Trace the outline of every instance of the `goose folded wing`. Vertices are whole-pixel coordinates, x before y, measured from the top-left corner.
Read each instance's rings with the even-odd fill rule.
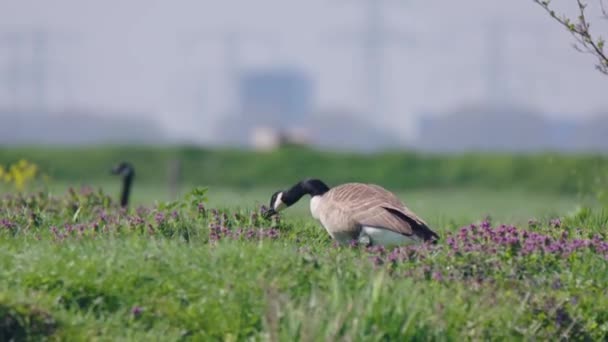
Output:
[[[369,184],[369,187],[375,191],[382,197],[384,203],[383,207],[388,210],[401,217],[405,216],[405,219],[414,225],[429,226],[426,222],[419,217],[406,206],[403,203],[397,196],[383,188],[377,185],[373,184]]]
[[[425,241],[433,241],[434,244],[440,237],[433,231],[421,220],[414,215],[409,215],[409,211],[399,208],[381,205],[368,208],[366,211],[362,211],[353,215],[353,219],[362,226],[366,226],[385,229],[407,236],[411,236],[415,235]]]
[[[378,206],[371,206],[365,210],[363,210],[353,213],[352,217],[359,225],[390,230],[403,235],[410,236],[414,234],[412,226],[409,222],[401,217],[404,213],[401,213],[402,215],[396,215],[395,211],[400,212],[398,208],[376,205]]]

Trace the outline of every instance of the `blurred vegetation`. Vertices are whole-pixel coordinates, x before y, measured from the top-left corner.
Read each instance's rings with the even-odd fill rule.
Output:
[[[0,164],[0,183],[4,182],[5,183],[14,186],[18,190],[23,190],[26,186],[28,184],[35,180],[39,175],[38,166],[23,159],[22,159],[17,162],[6,166],[6,167]]]
[[[458,155],[434,155],[409,152],[389,152],[371,155],[350,153],[322,152],[309,149],[292,147],[270,152],[257,152],[229,149],[203,149],[188,147],[163,148],[145,147],[101,147],[97,148],[24,148],[4,149],[0,151],[0,166],[26,159],[36,164],[54,180],[77,183],[110,180],[110,167],[119,161],[127,160],[135,164],[138,183],[167,183],[170,162],[177,160],[181,161],[182,183],[244,188],[261,187],[286,187],[301,179],[308,177],[319,177],[331,185],[351,181],[374,182],[392,189],[439,188],[454,187],[477,187],[501,190],[515,188],[552,193],[572,194],[577,193],[601,193],[608,182],[608,157],[596,155],[564,155],[551,153],[524,155],[474,153]]]

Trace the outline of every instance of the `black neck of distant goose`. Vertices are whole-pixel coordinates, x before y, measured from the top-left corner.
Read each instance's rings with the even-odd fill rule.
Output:
[[[131,169],[127,171],[123,177],[123,184],[121,198],[121,206],[125,208],[128,207],[129,198],[132,184],[134,177],[134,173],[132,169]]]
[[[302,197],[307,194],[311,196],[319,196],[324,194],[329,191],[329,187],[324,183],[317,179],[308,179],[310,180],[305,180],[298,183],[288,190],[283,193],[282,200],[286,205],[291,205],[295,203]]]

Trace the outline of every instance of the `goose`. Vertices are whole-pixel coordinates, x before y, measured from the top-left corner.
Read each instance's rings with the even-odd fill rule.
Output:
[[[130,163],[126,162],[122,162],[116,166],[111,170],[112,174],[121,176],[123,180],[121,197],[120,202],[121,207],[126,208],[128,207],[130,192],[133,180],[135,176],[135,172],[134,168]]]
[[[286,191],[277,191],[271,196],[269,209],[264,216],[268,218],[294,204],[305,195],[311,195],[310,210],[313,217],[320,222],[332,238],[343,244],[355,240],[366,246],[377,245],[389,246],[414,244],[424,242],[436,243],[440,236],[430,229],[426,222],[409,209],[392,193],[380,186],[374,184],[354,183],[346,183],[330,189],[325,183],[318,179],[306,179],[296,184]]]

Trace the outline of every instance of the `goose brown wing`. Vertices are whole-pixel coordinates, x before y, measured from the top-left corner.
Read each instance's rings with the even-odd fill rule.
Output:
[[[406,236],[414,235],[414,231],[409,223],[393,213],[392,211],[396,211],[399,209],[391,208],[389,210],[379,204],[364,211],[353,212],[352,214],[353,220],[362,226],[366,226],[380,228],[390,230]]]
[[[425,222],[403,205],[401,201],[393,194],[380,186],[369,184],[353,183],[349,183],[331,189],[327,194],[334,204],[339,206],[342,211],[349,216],[360,225],[386,229],[408,236],[415,235],[427,240],[433,238],[438,239],[437,234],[430,230]]]
[[[368,185],[383,195],[380,195],[385,198],[388,204],[399,211],[404,215],[411,219],[417,223],[424,226],[428,226],[428,224],[406,206],[404,205],[402,201],[391,192],[377,185],[373,184]]]

